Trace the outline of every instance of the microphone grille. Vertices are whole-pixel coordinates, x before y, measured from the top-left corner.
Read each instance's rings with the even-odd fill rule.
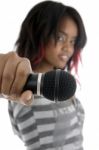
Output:
[[[42,90],[42,94],[47,98],[51,100],[54,100],[54,96],[55,86],[55,71],[52,71],[45,73],[43,77],[43,83]]]
[[[43,86],[44,84],[42,91],[43,95],[47,98],[51,100],[55,100],[55,97],[59,98],[58,99],[58,101],[63,101],[68,99],[73,96],[76,90],[76,82],[73,76],[74,75],[72,75],[69,73],[65,71],[61,70],[60,69],[59,77],[59,81],[58,81],[59,83],[58,92],[55,92],[56,88],[55,89],[55,84],[56,72],[57,70],[53,71],[51,71],[44,74],[43,81]],[[54,94],[58,93],[57,94],[57,95]]]
[[[68,99],[73,96],[76,90],[76,82],[74,77],[72,77],[74,76],[69,73],[65,71],[61,71],[60,74],[59,85],[58,100],[61,101]]]

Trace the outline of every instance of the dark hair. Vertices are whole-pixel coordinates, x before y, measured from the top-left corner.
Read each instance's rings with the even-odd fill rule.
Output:
[[[27,15],[22,24],[19,36],[17,41],[16,42],[17,49],[16,50],[19,55],[20,56],[29,58],[30,62],[31,62],[32,68],[39,64],[42,60],[44,55],[44,46],[46,45],[50,38],[52,36],[56,37],[56,34],[58,26],[62,18],[65,16],[71,17],[76,23],[78,28],[78,36],[77,40],[75,44],[75,50],[74,54],[71,58],[67,64],[67,69],[70,70],[71,70],[72,67],[75,67],[77,69],[78,62],[80,57],[80,53],[84,46],[85,46],[86,40],[86,34],[82,19],[81,18],[78,12],[73,8],[69,6],[66,6],[59,2],[51,1],[44,1],[34,6]]]

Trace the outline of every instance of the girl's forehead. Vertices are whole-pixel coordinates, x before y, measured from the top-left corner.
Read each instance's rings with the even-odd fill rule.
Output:
[[[75,37],[77,37],[78,33],[78,27],[74,20],[73,19],[68,17],[63,17],[65,18],[62,18],[58,26],[57,31],[59,32],[63,32],[65,34],[66,33],[67,35],[68,32],[73,33],[71,34]]]

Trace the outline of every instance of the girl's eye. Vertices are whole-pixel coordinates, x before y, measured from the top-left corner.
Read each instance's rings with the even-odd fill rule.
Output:
[[[65,42],[65,40],[66,40],[64,35],[58,34],[57,37],[57,42]]]
[[[76,42],[76,40],[71,40],[70,43],[73,47],[74,46]]]

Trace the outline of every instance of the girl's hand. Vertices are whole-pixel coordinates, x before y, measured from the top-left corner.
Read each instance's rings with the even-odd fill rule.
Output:
[[[18,102],[28,105],[31,104],[33,95],[31,91],[28,90],[24,92],[22,92],[22,90],[24,86],[26,81],[29,74],[32,73],[32,70],[30,62],[27,58],[23,58],[18,56],[17,53],[13,52],[10,52],[6,54],[0,54],[0,95],[4,97],[5,98]]]

